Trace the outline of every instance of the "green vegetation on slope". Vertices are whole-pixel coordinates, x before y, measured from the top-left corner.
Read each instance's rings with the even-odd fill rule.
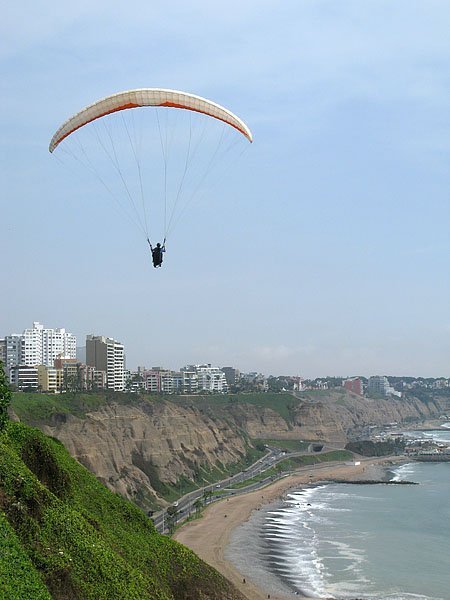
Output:
[[[60,443],[36,430],[19,423],[10,423],[0,438],[0,596],[11,600],[27,598],[87,600],[117,599],[130,600],[181,600],[238,598],[222,577],[186,548],[156,532],[152,523],[140,509],[109,491],[71,457]]]
[[[337,450],[319,454],[314,454],[288,458],[282,460],[270,468],[250,479],[228,486],[229,489],[239,489],[263,480],[269,477],[275,477],[284,472],[292,472],[299,468],[320,463],[333,462],[341,462],[350,460],[354,457],[351,452],[343,450]]]
[[[245,404],[254,405],[260,408],[265,408],[270,409],[276,412],[288,423],[292,423],[292,412],[300,402],[289,393],[273,393],[249,392],[251,393],[221,394],[209,394],[186,398],[181,396],[171,396],[169,401],[182,405],[193,404],[202,411],[212,411],[217,415],[223,415],[233,407],[237,407],[241,404]]]
[[[151,479],[154,489],[166,500],[171,502],[196,489],[215,483],[244,470],[254,463],[267,452],[265,448],[260,449],[247,446],[245,455],[239,461],[232,464],[225,465],[219,462],[215,467],[200,467],[193,464],[188,464],[194,470],[194,479],[189,479],[183,476],[178,479],[177,483],[172,485],[161,482],[158,478],[157,469]]]
[[[0,361],[0,432],[4,429],[8,420],[8,415],[7,411],[10,404],[11,398],[11,393],[9,387],[7,383],[2,361]]]
[[[253,444],[257,447],[261,444],[280,449],[281,450],[289,452],[296,452],[307,451],[310,445],[315,442],[290,439],[286,440],[274,439],[257,439],[252,439]]]
[[[405,442],[401,437],[396,439],[375,442],[370,440],[363,440],[350,442],[344,447],[350,451],[365,456],[387,456],[404,452]]]
[[[95,393],[69,392],[62,394],[14,392],[12,396],[12,407],[20,419],[28,423],[41,423],[50,421],[56,416],[60,417],[71,414],[83,419],[87,413],[97,410],[104,406],[115,404],[139,404],[142,399],[139,395],[130,393],[99,392]],[[156,396],[145,396],[146,400],[157,402],[163,398]]]
[[[281,469],[287,471],[303,466],[305,466],[328,462],[341,462],[350,460],[353,458],[353,454],[349,451],[345,450],[335,450],[327,452],[294,457],[281,461],[278,464]]]
[[[270,409],[278,413],[287,423],[291,423],[293,411],[300,402],[289,393],[262,393],[214,394],[190,396],[165,395],[104,392],[70,392],[62,394],[33,394],[22,392],[13,392],[12,406],[17,415],[24,421],[30,423],[39,423],[51,421],[56,415],[72,414],[83,419],[87,412],[93,411],[112,404],[139,405],[143,399],[147,402],[158,403],[166,401],[183,406],[189,406],[193,405],[202,412],[213,411],[215,415],[225,417],[229,408],[243,404],[255,405],[260,408]]]
[[[3,513],[0,513],[0,597],[10,600],[21,600],[28,598],[35,600],[50,600],[51,596],[22,546],[20,541]]]

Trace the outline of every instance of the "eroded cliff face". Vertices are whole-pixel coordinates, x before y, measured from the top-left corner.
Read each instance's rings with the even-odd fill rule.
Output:
[[[416,398],[387,400],[364,398],[343,390],[326,392],[319,399],[313,394],[302,394],[300,398],[293,398],[289,419],[285,420],[274,410],[261,408],[251,405],[241,405],[229,407],[237,424],[253,438],[264,438],[314,440],[343,443],[359,434],[363,427],[369,425],[381,426],[393,422],[403,423],[435,418],[450,409],[449,399],[445,398],[435,398],[432,402],[426,403]]]
[[[160,503],[165,484],[175,485],[181,478],[201,480],[202,475],[213,469],[226,467],[241,461],[247,452],[245,438],[267,438],[313,440],[344,443],[355,435],[367,424],[380,425],[395,421],[399,423],[436,417],[449,408],[444,398],[425,403],[417,399],[406,400],[369,400],[341,390],[317,397],[305,395],[299,399],[293,397],[289,409],[289,417],[283,418],[276,409],[265,408],[242,401],[225,403],[215,406],[213,398],[206,409],[196,406],[194,397],[191,404],[147,400],[131,405],[109,404],[80,418],[70,415],[57,415],[49,422],[39,425],[44,432],[59,439],[74,457],[91,471],[111,489],[130,499],[135,500],[145,508],[156,502]]]
[[[182,477],[193,479],[197,475],[222,465],[234,464],[243,459],[246,453],[246,446],[241,432],[231,428],[229,424],[219,419],[213,421],[209,416],[202,414],[194,407],[182,407],[166,402],[153,403],[144,401],[140,406],[110,405],[90,413],[83,419],[70,415],[57,417],[52,424],[41,425],[42,431],[60,440],[74,457],[91,471],[111,489],[128,498],[137,500],[144,505],[160,499],[159,492],[164,484],[175,484]]]
[[[448,409],[448,400],[444,398],[437,399],[433,402],[426,403],[414,398],[406,400],[393,398],[388,400],[363,398],[354,394],[341,391],[331,392],[327,398],[317,403],[306,403],[298,406],[295,412],[294,420],[294,427],[299,427],[303,432],[306,439],[316,439],[345,442],[359,434],[364,427],[368,425],[382,426],[392,422],[403,423],[426,420],[437,417]]]

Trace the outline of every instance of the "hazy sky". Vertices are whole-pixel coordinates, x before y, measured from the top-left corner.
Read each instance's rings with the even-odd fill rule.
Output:
[[[81,346],[87,333],[108,335],[125,343],[128,367],[160,365],[175,369],[187,363],[209,362],[267,374],[331,375],[374,374],[450,376],[450,210],[449,193],[450,3],[445,0],[283,0],[233,0],[223,4],[203,1],[52,2],[28,0],[4,6],[0,22],[1,244],[0,336],[28,328],[37,319],[49,327],[63,327],[77,335]],[[254,141],[213,194],[189,208],[170,241],[163,268],[155,271],[151,264],[145,239],[109,200],[84,181],[78,186],[47,148],[52,134],[67,117],[105,95],[136,87],[164,87],[184,90],[212,99],[238,114],[253,129]]]

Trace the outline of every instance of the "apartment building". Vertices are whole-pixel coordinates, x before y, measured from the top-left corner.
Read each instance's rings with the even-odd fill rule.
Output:
[[[363,396],[363,383],[361,379],[357,377],[353,378],[350,378],[343,381],[343,387],[347,390],[356,394],[360,396]]]
[[[52,367],[45,365],[40,365],[36,366],[38,378],[38,390],[45,392],[56,393],[60,391],[62,386],[62,370]]]
[[[143,386],[146,391],[150,393],[164,393],[171,394],[177,391],[176,386],[178,387],[178,382],[174,372],[160,367],[153,367],[152,369],[143,371]]]
[[[152,369],[143,371],[143,380],[144,388],[147,392],[152,393],[159,393],[161,390],[160,373],[159,369],[152,368]]]
[[[33,322],[33,326],[24,330],[22,334],[13,334],[5,336],[3,345],[4,347],[3,353],[6,372],[9,374],[12,384],[11,369],[16,366],[22,366],[35,367],[39,365],[46,365],[53,368],[55,357],[62,356],[76,358],[76,337],[62,328],[53,329],[44,327],[40,322]]]
[[[12,367],[16,366],[20,364],[21,340],[21,336],[17,334],[13,334],[5,336],[4,341],[4,366],[6,374],[12,384],[11,371]]]
[[[237,368],[231,367],[222,367],[221,369],[225,376],[227,383],[228,387],[234,386],[238,384],[240,379],[240,372]]]
[[[186,366],[181,368],[180,372],[182,376],[182,389],[185,394],[193,394],[197,393],[199,388],[198,383],[198,376],[194,366]]]
[[[86,338],[86,364],[100,371],[106,372],[106,388],[110,390],[119,391],[123,391],[125,386],[124,378],[125,362],[124,345],[110,337],[89,335]]]
[[[23,391],[37,391],[39,387],[38,378],[38,372],[37,367],[32,367],[21,365],[16,365],[11,368],[10,373],[10,383],[16,387],[16,389]]]
[[[44,365],[53,366],[55,360],[58,356],[62,356],[70,358],[76,358],[76,338],[73,334],[69,333],[63,328],[45,328],[40,322],[33,322],[33,327],[24,330],[21,339],[20,364],[32,366],[39,365]]]
[[[389,394],[391,387],[390,389],[389,383],[387,377],[383,376],[371,376],[368,381],[368,389],[369,393],[373,393],[385,397]]]
[[[195,371],[197,375],[198,383],[198,389],[210,392],[221,393],[226,393],[228,390],[228,386],[225,374],[219,367],[213,367],[209,364],[195,365]]]

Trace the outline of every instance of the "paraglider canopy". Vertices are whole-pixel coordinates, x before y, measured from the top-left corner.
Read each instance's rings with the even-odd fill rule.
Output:
[[[222,121],[237,129],[251,142],[253,141],[252,134],[244,122],[227,109],[211,101],[196,95],[174,90],[155,88],[143,88],[117,93],[104,98],[88,106],[68,119],[57,131],[52,138],[48,151],[53,152],[60,142],[76,130],[90,122],[114,112],[138,107],[149,106],[171,107],[189,110],[205,114]]]
[[[70,156],[68,167],[81,166],[91,173],[127,215],[132,222],[139,227],[146,240],[167,239],[189,204],[205,187],[206,178],[215,170],[223,173],[227,161],[234,160],[239,145],[246,146],[253,141],[251,130],[239,117],[223,106],[196,95],[176,90],[157,88],[143,88],[119,92],[94,102],[67,119],[53,135],[48,148],[52,154],[61,143],[61,156]],[[219,183],[216,176],[212,183]],[[150,235],[150,227],[155,235]]]

